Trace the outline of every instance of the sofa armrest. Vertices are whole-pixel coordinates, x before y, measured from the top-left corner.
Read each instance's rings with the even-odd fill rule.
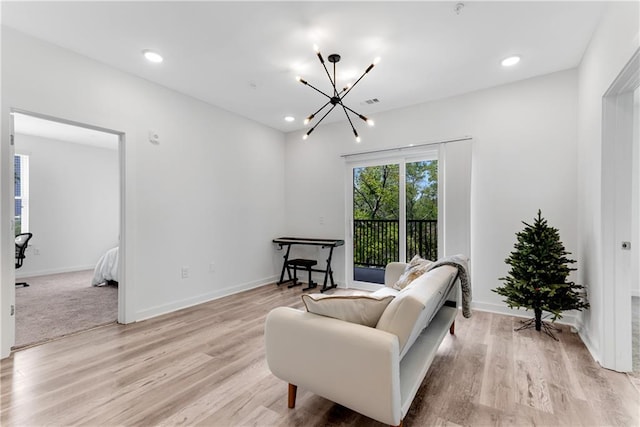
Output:
[[[398,280],[403,273],[408,263],[398,262],[390,262],[385,268],[385,286],[392,287]]]
[[[392,425],[398,425],[401,418],[399,372],[399,349],[398,338],[391,333],[364,326],[285,307],[280,307],[271,311],[267,317],[265,327],[266,355],[269,368],[276,377],[303,388],[379,421]]]

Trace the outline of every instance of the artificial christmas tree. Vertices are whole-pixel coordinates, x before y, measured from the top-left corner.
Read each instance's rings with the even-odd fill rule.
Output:
[[[558,229],[549,226],[539,210],[532,226],[524,222],[525,228],[516,234],[517,238],[513,251],[505,262],[511,266],[507,276],[499,279],[505,282],[504,286],[492,290],[505,297],[505,301],[509,307],[530,309],[534,311],[535,317],[524,324],[519,330],[534,326],[537,331],[543,329],[549,335],[555,339],[551,331],[552,327],[542,321],[542,311],[550,312],[553,322],[562,316],[562,311],[575,309],[580,310],[589,307],[581,292],[583,286],[567,281],[568,274],[576,269],[568,266],[577,261],[567,258],[570,253],[566,251],[560,239]]]

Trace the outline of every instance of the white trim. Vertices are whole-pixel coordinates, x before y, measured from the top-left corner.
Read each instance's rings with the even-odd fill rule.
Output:
[[[79,271],[94,270],[96,265],[92,264],[92,265],[65,267],[51,269],[32,271],[25,273],[17,273],[21,270],[16,270],[16,279],[28,278],[48,275],[66,273],[77,272]]]
[[[407,256],[406,251],[407,235],[406,233],[407,229],[406,225],[407,221],[406,201],[406,181],[407,177],[406,174],[407,170],[406,165],[409,159],[405,158],[399,163],[398,192],[399,213],[398,234],[398,239],[399,243],[398,252],[398,261],[404,262]]]
[[[390,147],[373,150],[343,154],[340,156],[350,161],[356,161],[358,157],[365,157],[376,154],[380,154],[384,157],[389,157],[393,155],[389,152],[394,152],[399,156],[409,155],[401,153],[408,153],[415,152],[417,153],[424,152],[426,147],[434,146],[438,146],[441,144],[464,141],[468,140],[472,140],[472,136],[462,136],[464,137],[453,138],[445,140],[432,141],[413,144],[409,144],[405,146],[394,147]]]
[[[600,361],[599,355],[590,339],[588,333],[587,335],[584,329],[580,329],[578,332],[581,339],[583,343],[586,347],[594,360],[599,364],[602,366],[601,359]]]
[[[10,114],[12,115],[19,114],[32,117],[59,123],[102,132],[120,136],[123,135],[123,132],[79,122],[34,112],[17,108],[10,108]]]
[[[126,142],[126,136],[123,132],[118,134],[119,176],[120,201],[119,224],[119,255],[118,260],[119,264],[118,273],[118,312],[117,319],[118,323],[125,324],[135,321],[133,314],[134,310],[132,306],[134,286],[133,273],[133,269],[128,269],[129,262],[134,265],[133,260],[128,258],[128,247],[133,244],[133,238],[130,239],[127,230],[127,212],[129,211],[127,203],[127,179],[130,187],[134,186],[132,180],[127,178],[126,167],[127,169]]]
[[[631,306],[629,299],[631,292],[630,276],[628,272],[631,260],[629,251],[620,250],[619,242],[631,239],[630,191],[627,195],[624,189],[631,188],[632,166],[631,160],[633,143],[633,115],[629,111],[633,111],[633,92],[640,84],[640,49],[638,49],[625,66],[606,92],[602,100],[602,166],[601,208],[602,252],[601,299],[603,306],[601,322],[602,340],[599,358],[603,367],[623,372],[630,371],[632,367],[631,320]]]
[[[279,275],[275,275],[269,277],[221,289],[170,303],[157,306],[137,312],[137,321],[144,320],[190,307],[235,294],[267,285],[278,286],[274,283],[278,280]]]

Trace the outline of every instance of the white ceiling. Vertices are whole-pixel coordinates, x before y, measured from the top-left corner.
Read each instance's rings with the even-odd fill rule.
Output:
[[[320,89],[329,92],[328,80],[313,50],[313,45],[318,44],[325,58],[332,52],[343,56],[337,68],[339,85],[352,81],[378,56],[383,59],[354,89],[345,100],[346,105],[375,119],[375,113],[576,67],[606,6],[604,2],[489,2],[467,1],[459,16],[454,10],[457,1],[437,2],[305,2],[2,2],[2,24],[77,52],[102,62],[286,132],[302,128],[302,119],[326,102],[321,95],[295,81],[295,76],[300,75]],[[166,59],[160,64],[149,63],[140,55],[143,49],[156,49]],[[501,68],[500,59],[513,54],[522,54],[522,61],[513,68]],[[336,109],[324,122],[344,120],[344,113]],[[381,102],[371,106],[362,102],[377,97]],[[288,114],[297,120],[289,124],[282,119]]]

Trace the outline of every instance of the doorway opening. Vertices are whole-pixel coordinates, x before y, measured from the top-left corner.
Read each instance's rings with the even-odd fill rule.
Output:
[[[117,256],[108,280],[104,279],[97,266],[105,263],[101,260],[113,248],[121,246],[122,215],[121,154],[123,135],[113,131],[23,111],[13,111],[14,187],[14,228],[16,236],[26,233],[31,234],[21,265],[15,273],[18,282],[29,284],[15,287],[15,336],[13,349],[34,345],[118,320],[123,282],[120,278]]]

